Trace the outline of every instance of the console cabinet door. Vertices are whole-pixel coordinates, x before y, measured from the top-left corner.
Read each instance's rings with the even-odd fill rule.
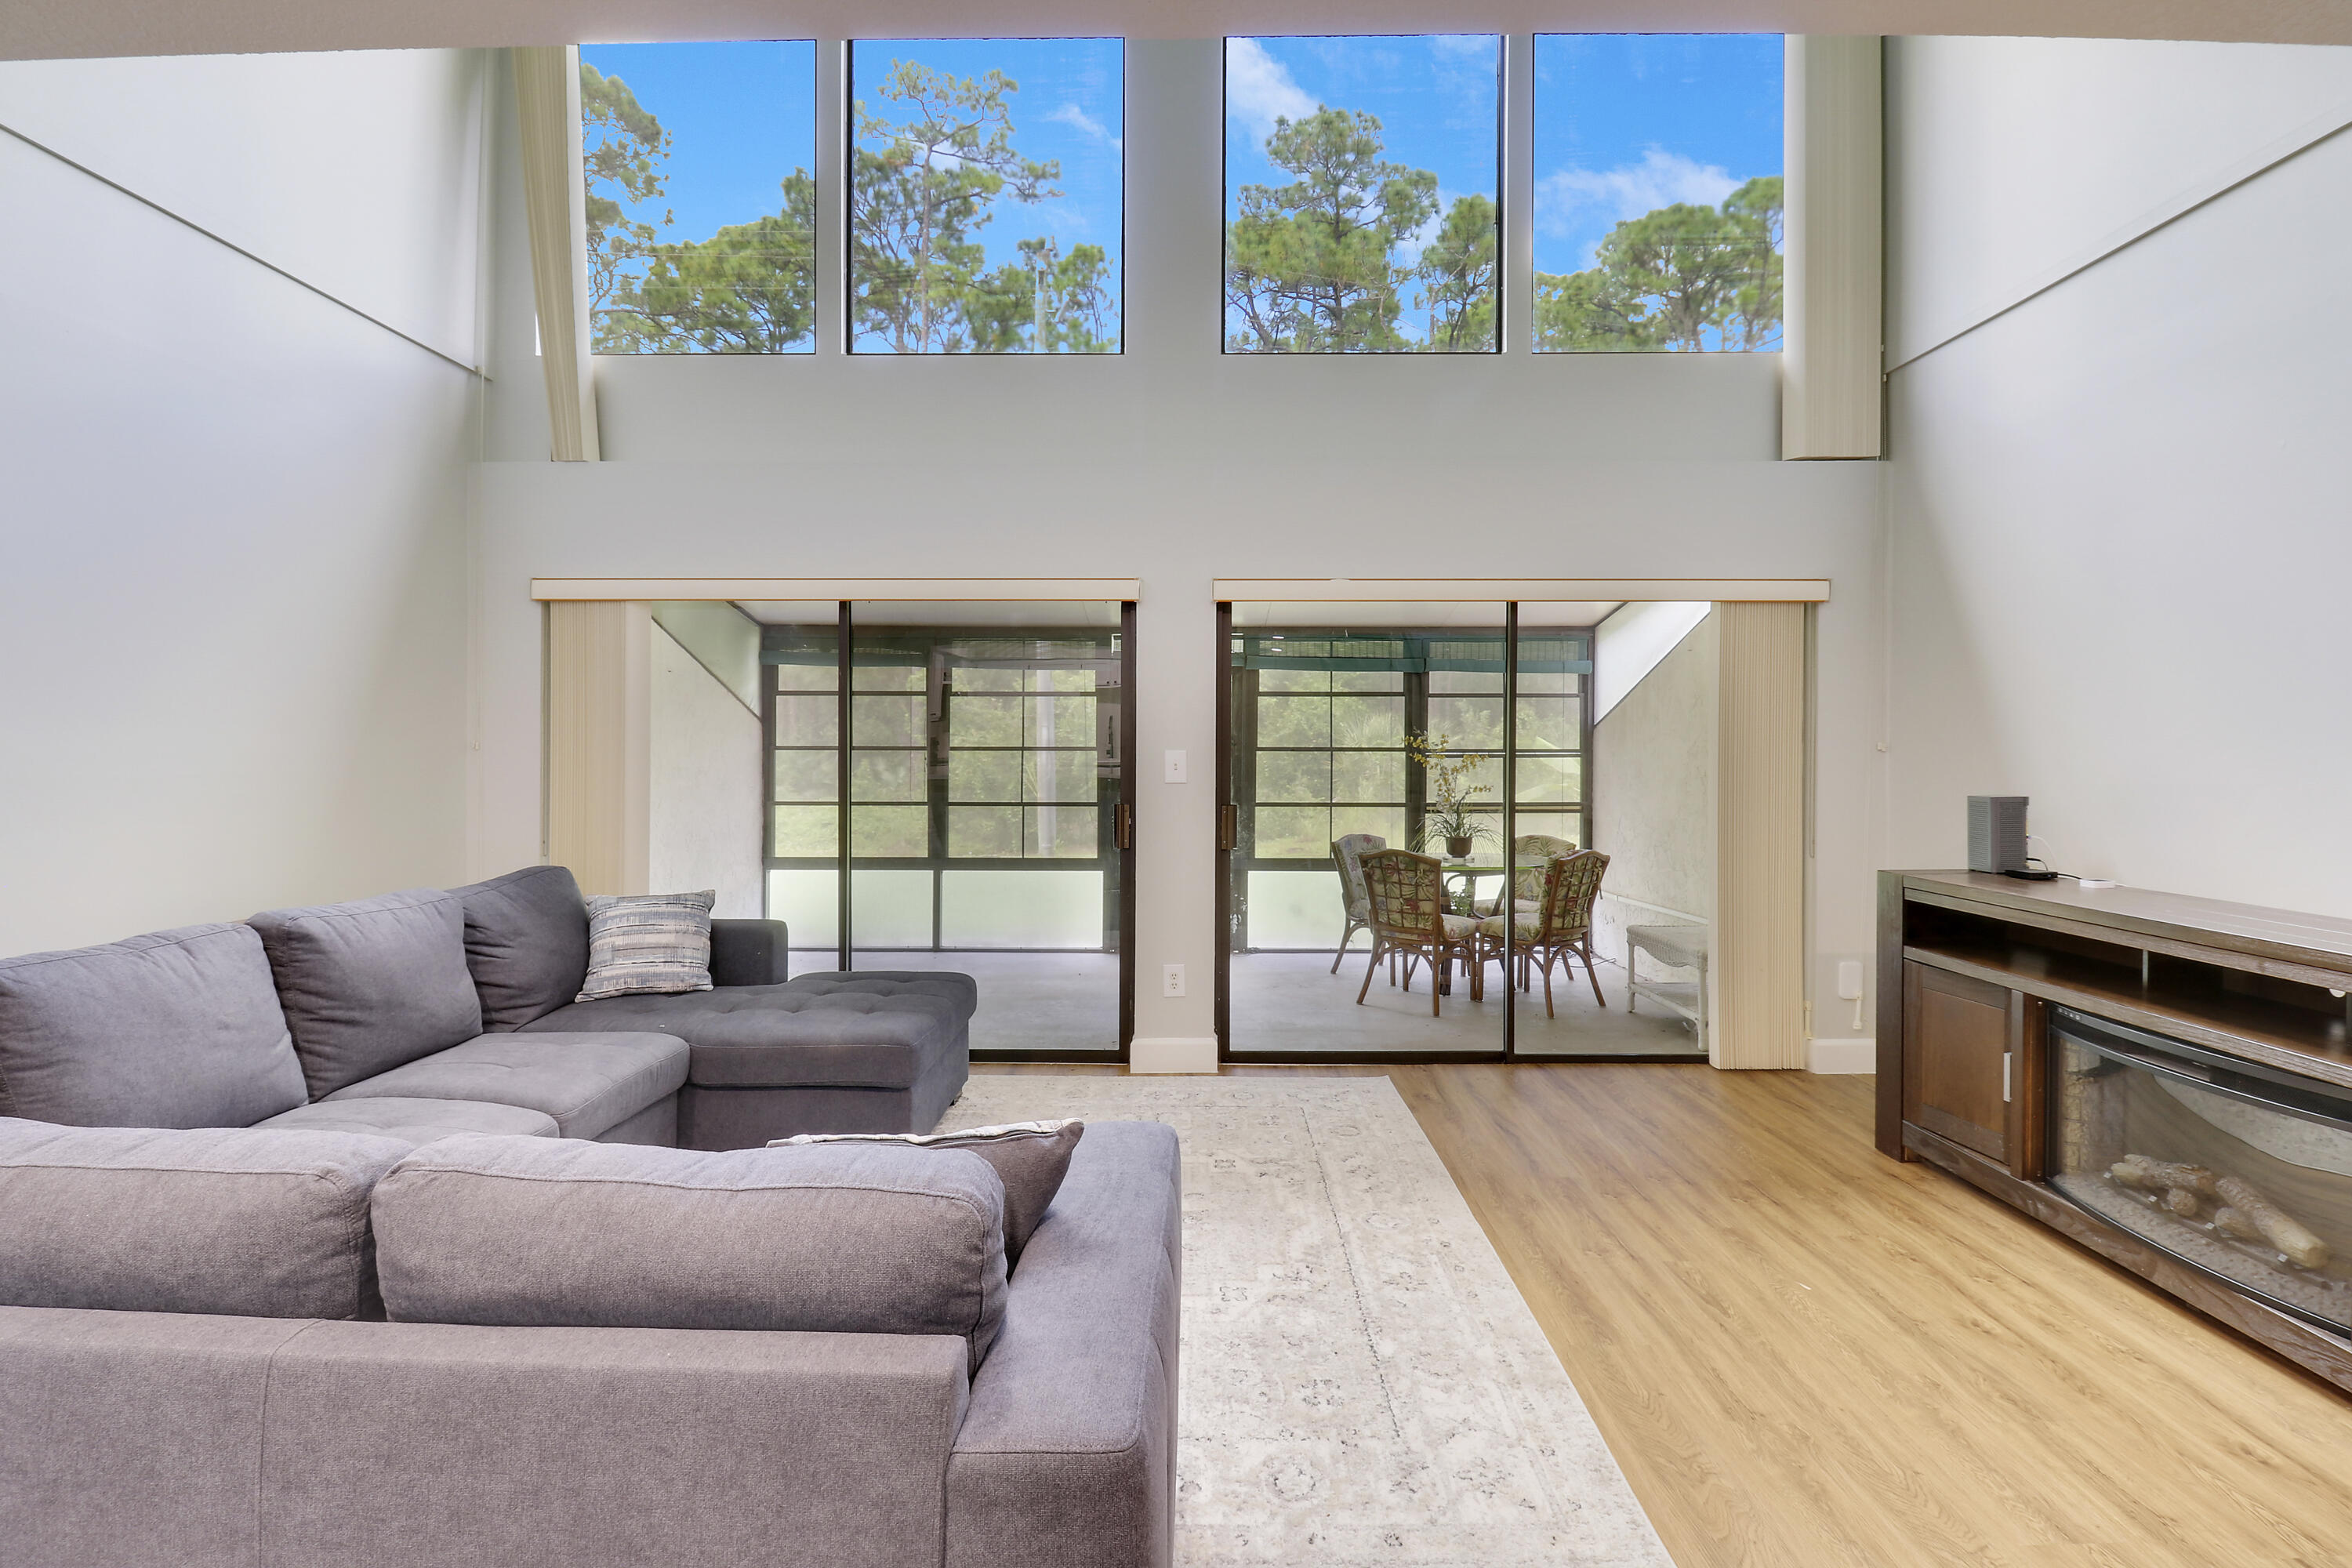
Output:
[[[1995,1160],[2008,1163],[2010,1118],[2008,1058],[2015,1044],[2014,993],[2005,988],[1911,961],[1905,965],[1905,1120]]]

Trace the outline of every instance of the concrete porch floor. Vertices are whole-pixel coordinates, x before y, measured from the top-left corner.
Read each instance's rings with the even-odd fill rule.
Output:
[[[1416,973],[1410,992],[1390,984],[1385,964],[1359,1007],[1355,1000],[1369,953],[1360,942],[1334,975],[1328,952],[1236,953],[1231,965],[1233,1047],[1238,1051],[1358,1058],[1412,1053],[1500,1051],[1507,1006],[1498,963],[1487,966],[1486,999],[1474,1003],[1461,976],[1431,1017],[1426,969]],[[971,1046],[978,1050],[1104,1050],[1117,1044],[1118,963],[1117,955],[1094,952],[876,952],[856,954],[861,969],[950,970],[970,973],[979,982],[980,1005],[971,1025]],[[1541,983],[1517,997],[1517,1046],[1521,1056],[1690,1057],[1702,1051],[1692,1027],[1652,1003],[1629,1013],[1622,967],[1603,958],[1599,970],[1606,1006],[1598,1005],[1580,969],[1572,978],[1555,969],[1552,984],[1555,1017],[1546,1018]],[[829,954],[796,953],[795,973],[831,967]]]

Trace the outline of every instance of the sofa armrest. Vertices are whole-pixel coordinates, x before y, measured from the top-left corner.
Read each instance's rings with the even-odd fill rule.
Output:
[[[788,929],[782,921],[717,919],[711,921],[710,970],[714,986],[730,987],[781,984],[789,978]]]
[[[972,1384],[971,1403],[948,1466],[947,1568],[1017,1568],[1084,1563],[1093,1568],[1167,1568],[1172,1558],[1181,1251],[1181,1159],[1174,1131],[1160,1123],[1090,1123],[1060,1191],[1013,1274],[1003,1327]]]

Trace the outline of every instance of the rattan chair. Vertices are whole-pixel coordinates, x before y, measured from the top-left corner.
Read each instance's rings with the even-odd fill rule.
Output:
[[[1512,862],[1516,869],[1513,879],[1513,908],[1517,913],[1531,914],[1538,912],[1545,870],[1550,862],[1578,853],[1578,845],[1554,835],[1522,835],[1513,840]],[[1481,915],[1499,914],[1499,897],[1478,910]]]
[[[1382,957],[1405,956],[1404,989],[1409,993],[1415,957],[1430,960],[1433,1017],[1440,1015],[1441,993],[1457,961],[1470,977],[1473,1000],[1483,1000],[1483,974],[1478,921],[1473,917],[1447,914],[1440,860],[1403,850],[1384,848],[1361,855],[1374,945],[1357,1002],[1360,1005]]]
[[[1515,913],[1519,987],[1531,989],[1533,971],[1541,968],[1548,1017],[1555,1016],[1551,983],[1551,967],[1562,960],[1581,959],[1599,1005],[1607,1005],[1597,977],[1591,943],[1591,913],[1611,857],[1597,851],[1584,851],[1552,860],[1546,866],[1536,911]],[[1486,958],[1507,960],[1505,917],[1497,914],[1479,922],[1480,971]],[[1572,976],[1572,962],[1566,970]]]
[[[1331,842],[1330,850],[1341,879],[1347,925],[1329,973],[1336,973],[1355,934],[1370,925],[1370,904],[1360,858],[1364,854],[1386,848],[1386,839],[1377,835],[1351,833]]]

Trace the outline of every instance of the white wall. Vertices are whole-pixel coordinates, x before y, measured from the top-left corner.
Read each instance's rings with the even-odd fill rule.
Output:
[[[1138,995],[1139,1037],[1198,1039],[1211,1035],[1215,806],[1215,575],[1818,576],[1834,583],[1821,616],[1822,779],[1864,807],[1873,796],[1879,694],[1873,465],[1778,462],[1777,365],[1771,356],[1545,356],[1265,359],[1220,355],[1220,47],[1207,40],[1129,44],[1126,354],[1100,359],[665,358],[599,360],[603,464],[548,464],[515,215],[503,215],[488,463],[482,477],[483,814],[477,865],[486,872],[533,858],[538,844],[540,620],[527,591],[532,575],[1139,575],[1138,755],[1181,747],[1194,759],[1188,784],[1143,782],[1139,809],[1139,972],[1186,963],[1189,996]],[[1857,808],[1823,837],[1816,923],[1822,963],[1869,951],[1874,842]]]
[[[486,54],[442,49],[299,55],[257,55],[62,62],[0,62],[0,122],[464,364],[477,364]]]
[[[2212,187],[2274,156],[2322,105],[2352,121],[2352,50],[1924,39],[1893,44],[1889,88],[1895,318],[1935,336],[2001,298],[1972,280],[1960,229],[2008,279],[2034,279],[2116,233],[2146,232],[2060,284],[1897,369],[1891,379],[1888,865],[1948,866],[1962,862],[1964,795],[2028,794],[2038,850],[2055,867],[2154,889],[2352,914],[2352,817],[2343,809],[2352,737],[2343,721],[2352,632],[2342,605],[2352,562],[2346,508],[2347,432],[2352,426],[2352,316],[2338,283],[2352,241],[2352,132],[2323,140],[2215,195]]]
[[[7,239],[0,253],[0,665],[12,675],[0,753],[0,952],[74,944],[289,904],[456,880],[464,873],[468,463],[478,451],[476,375],[167,216],[180,212],[416,337],[470,355],[472,294],[448,280],[474,265],[480,58],[343,58],[316,75],[268,60],[62,63],[0,68],[0,121],[146,198],[152,206],[14,137],[0,135],[0,186],[8,192]],[[308,183],[337,162],[375,177],[390,221],[355,222],[353,203]]]
[[[1612,857],[1595,921],[1595,947],[1603,956],[1622,962],[1624,925],[1713,921],[1715,871],[1717,645],[1716,618],[1710,614],[1685,635],[1595,726],[1591,759],[1594,847]]]
[[[715,889],[714,917],[757,918],[762,915],[761,733],[760,719],[658,624],[652,630],[650,687],[649,888],[656,892]]]

